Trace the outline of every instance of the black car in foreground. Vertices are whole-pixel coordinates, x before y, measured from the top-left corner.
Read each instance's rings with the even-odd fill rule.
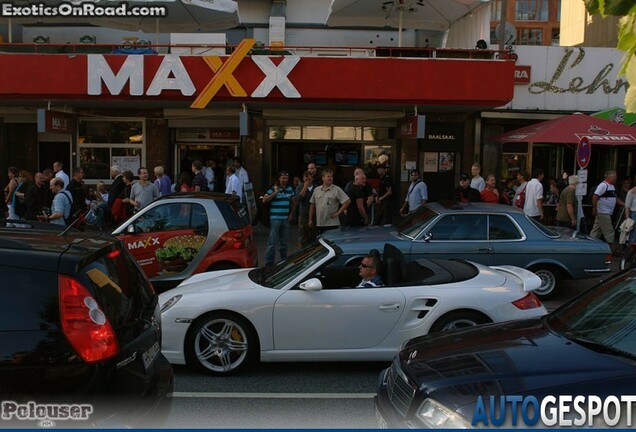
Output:
[[[480,326],[455,332],[439,333],[413,339],[405,343],[391,367],[381,372],[376,400],[376,416],[381,427],[402,428],[444,428],[582,426],[606,427],[611,426],[633,427],[636,423],[636,366],[636,269],[631,269],[601,283],[543,318]]]
[[[85,234],[72,229],[66,230],[48,224],[21,222],[18,226],[2,221],[0,230],[0,427],[90,427],[160,426],[168,416],[171,406],[173,386],[173,371],[161,352],[161,322],[157,295],[138,265],[117,239],[108,235]]]

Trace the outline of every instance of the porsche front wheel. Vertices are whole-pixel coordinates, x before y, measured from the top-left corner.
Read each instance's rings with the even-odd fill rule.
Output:
[[[186,364],[196,369],[210,373],[219,374],[229,374],[237,371],[254,361],[258,350],[258,344],[256,334],[246,320],[238,316],[226,313],[212,313],[199,318],[188,332],[185,343]]]

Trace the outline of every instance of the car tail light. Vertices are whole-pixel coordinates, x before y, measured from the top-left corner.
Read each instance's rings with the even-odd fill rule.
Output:
[[[612,257],[613,258],[611,254],[609,255],[605,258],[605,262],[603,262],[607,265],[610,265],[612,261]]]
[[[106,316],[88,290],[78,281],[68,276],[60,275],[58,279],[60,304],[60,319],[63,332],[75,350],[85,362],[97,362],[112,357],[119,353],[119,347],[115,333]]]
[[[520,310],[526,310],[536,308],[538,308],[542,306],[541,302],[537,296],[531,292],[525,296],[511,303]]]
[[[224,241],[230,244],[232,248],[237,249],[242,249],[247,247],[249,243],[249,237],[245,236],[241,230],[236,230],[234,231],[229,231],[223,234],[224,235],[220,238]]]

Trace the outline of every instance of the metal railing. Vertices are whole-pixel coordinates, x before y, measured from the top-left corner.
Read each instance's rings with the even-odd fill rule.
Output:
[[[401,47],[363,47],[297,46],[279,47],[257,46],[250,51],[248,55],[296,55],[304,57],[345,57],[370,58],[374,57],[405,58],[446,58],[469,59],[509,59],[508,51],[501,52],[494,50],[472,49]],[[230,55],[236,46],[195,44],[191,45],[178,44],[153,44],[143,41],[145,43],[99,44],[15,43],[0,43],[0,53],[57,54],[157,54],[200,55]]]

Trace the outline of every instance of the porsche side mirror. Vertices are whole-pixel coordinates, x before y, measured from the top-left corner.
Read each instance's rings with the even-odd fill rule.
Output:
[[[126,229],[127,233],[132,234],[136,233],[135,232],[135,228],[134,224],[129,224]]]
[[[312,278],[308,280],[304,282],[303,282],[299,285],[300,289],[308,291],[318,291],[322,290],[323,287],[321,281],[317,278]]]
[[[428,242],[433,238],[433,234],[429,232],[430,233],[425,234],[424,238],[422,239],[426,242]]]

